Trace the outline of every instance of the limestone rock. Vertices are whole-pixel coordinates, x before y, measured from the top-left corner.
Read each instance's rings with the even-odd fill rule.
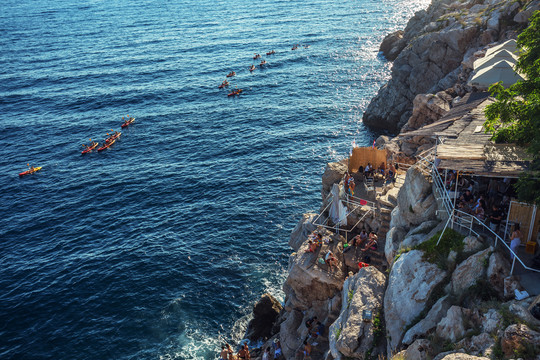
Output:
[[[402,220],[411,225],[417,225],[423,222],[434,219],[437,206],[435,199],[432,193],[432,186],[420,170],[415,167],[411,167],[407,172],[404,185],[402,186],[398,195],[398,206]]]
[[[418,339],[406,349],[397,354],[393,359],[410,360],[428,360],[432,359],[432,349],[430,341],[426,339]]]
[[[487,333],[481,333],[481,334],[467,338],[462,340],[456,344],[456,348],[463,349],[469,354],[480,355],[487,355],[486,353],[488,349],[492,349],[495,344],[494,338]]]
[[[486,272],[486,264],[493,249],[492,247],[471,256],[458,265],[452,275],[452,289],[454,293],[458,294],[471,286],[475,285],[478,280],[483,277]]]
[[[519,12],[514,16],[513,20],[518,23],[528,23],[530,17],[535,11],[540,10],[540,3],[538,2],[532,2],[529,6],[520,12]]]
[[[409,329],[405,334],[402,342],[407,345],[412,343],[416,338],[421,337],[425,335],[436,327],[443,317],[445,317],[451,305],[448,296],[444,296],[436,302],[432,308],[429,311],[426,317]]]
[[[323,233],[323,245],[314,253],[306,252],[308,245],[307,240],[302,244],[296,253],[292,254],[289,259],[288,276],[284,284],[284,291],[288,298],[290,307],[302,310],[306,310],[312,307],[313,303],[319,301],[327,301],[334,296],[336,292],[341,291],[344,276],[343,263],[342,244],[345,238],[334,234],[325,229]],[[328,251],[332,251],[337,260],[337,264],[332,272],[324,262],[324,258]]]
[[[332,163],[328,163],[322,176],[322,198],[324,202],[324,200],[330,192],[334,183],[339,183],[342,178],[347,171],[348,170],[346,162],[334,162]]]
[[[302,214],[302,218],[297,224],[293,230],[290,237],[289,244],[290,247],[297,251],[302,244],[307,238],[316,228],[316,226],[312,224],[312,222],[318,214],[310,213]]]
[[[387,35],[386,35],[381,44],[379,50],[389,61],[393,61],[396,58],[406,45],[406,43],[403,39],[403,30],[399,30]]]
[[[489,259],[489,263],[487,271],[487,276],[489,281],[502,297],[504,296],[504,279],[509,276],[510,270],[510,265],[506,259],[498,252],[494,252]]]
[[[465,309],[458,306],[451,306],[446,315],[440,322],[437,326],[436,331],[437,335],[441,337],[450,341],[455,342],[460,339],[465,335],[466,330],[464,318],[469,315],[469,311]]]
[[[406,131],[414,130],[426,125],[430,124],[440,119],[445,113],[449,111],[452,98],[448,96],[443,92],[435,94],[420,94],[416,95],[413,101],[413,107],[412,114],[403,130]]]
[[[343,285],[342,300],[342,309],[340,314],[336,321],[331,325],[329,331],[330,349],[334,358],[338,358],[341,354],[348,357],[361,357],[368,350],[372,347],[374,338],[372,321],[366,321],[363,317],[363,311],[371,311],[374,317],[382,306],[382,301],[384,293],[386,279],[384,275],[374,267],[370,267],[363,268],[356,274],[348,278]]]
[[[440,221],[436,220],[430,220],[424,222],[417,226],[411,229],[405,236],[401,244],[401,248],[411,248],[428,240],[438,231],[441,230],[444,225]]]
[[[469,235],[463,239],[464,246],[462,251],[467,252],[478,251],[483,247],[483,243],[475,236],[473,236]]]
[[[505,278],[504,279],[504,298],[508,300],[511,299],[515,298],[515,290],[521,288],[521,286],[518,280],[515,276],[509,276]]]
[[[521,324],[514,324],[507,327],[504,332],[503,336],[501,340],[501,344],[503,353],[507,356],[514,356],[514,350],[524,349],[527,346],[532,346],[538,349],[540,342],[540,333],[532,330],[525,325]]]
[[[303,339],[301,339],[298,330],[302,323],[303,315],[301,311],[296,310],[292,309],[294,310],[289,311],[285,320],[281,325],[280,328],[279,336],[284,356],[288,359],[293,358],[297,348],[299,347]]]
[[[425,305],[435,286],[443,280],[445,273],[432,263],[427,262],[422,259],[422,252],[417,250],[413,250],[409,252],[402,254],[394,264],[391,271],[387,289],[385,294],[384,303],[386,326],[388,338],[388,354],[396,350],[400,343],[403,335],[403,328],[408,324],[423,310]]]
[[[261,339],[268,338],[272,336],[271,330],[282,309],[281,305],[271,294],[265,293],[255,305],[253,311],[254,316],[248,325],[246,336],[249,340],[255,341]]]
[[[453,353],[445,356],[441,358],[436,357],[434,360],[489,360],[489,358],[485,357],[480,357],[463,353]]]
[[[384,249],[387,262],[391,265],[393,262],[399,248],[402,240],[407,232],[402,228],[397,226],[390,228],[386,235],[385,249]]]
[[[495,333],[500,327],[502,323],[502,318],[500,314],[494,309],[489,309],[482,317],[481,322],[482,320],[482,326],[483,332],[488,333]]]
[[[540,321],[533,316],[528,309],[529,304],[532,299],[520,300],[522,301],[514,300],[508,302],[510,312],[515,315],[522,320],[522,321],[538,328],[540,328]]]

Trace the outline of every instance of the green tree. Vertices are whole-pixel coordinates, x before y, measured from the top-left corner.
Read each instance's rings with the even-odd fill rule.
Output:
[[[520,200],[540,204],[540,11],[536,11],[531,17],[529,26],[518,36],[517,42],[521,50],[517,64],[516,69],[526,76],[526,80],[512,85],[506,89],[499,83],[493,85],[488,89],[496,98],[495,102],[487,107],[485,113],[487,119],[484,125],[487,132],[491,133],[495,142],[513,142],[526,147],[532,158],[531,166],[528,171],[521,176],[516,186],[517,193]]]

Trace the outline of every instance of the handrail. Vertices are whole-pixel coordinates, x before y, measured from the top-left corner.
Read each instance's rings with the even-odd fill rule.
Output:
[[[512,275],[515,265],[516,259],[527,270],[540,273],[540,270],[526,266],[521,259],[502,238],[489,227],[473,215],[464,212],[455,208],[445,188],[441,177],[436,167],[434,162],[432,162],[431,171],[431,177],[435,185],[436,189],[440,194],[443,205],[449,216],[445,229],[449,222],[451,222],[453,226],[455,224],[461,227],[469,226],[469,234],[474,232],[477,237],[481,235],[473,229],[475,223],[486,229],[494,236],[495,240],[494,247],[496,247],[499,240],[510,252],[513,256],[510,274]],[[461,221],[457,221],[456,214],[463,214],[458,217]],[[427,161],[427,159],[423,157],[422,162]],[[464,219],[465,224],[461,223]],[[439,240],[442,238],[442,232]]]

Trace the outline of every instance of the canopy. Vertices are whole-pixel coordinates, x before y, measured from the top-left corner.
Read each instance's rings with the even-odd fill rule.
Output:
[[[515,72],[512,64],[506,60],[502,60],[491,66],[484,68],[473,76],[468,83],[470,86],[474,86],[481,90],[487,89],[493,84],[502,81],[504,87],[508,87],[518,81],[524,80],[524,77]]]
[[[474,62],[473,67],[476,72],[480,71],[480,70],[493,65],[500,61],[505,60],[509,62],[515,66],[518,60],[518,57],[507,50],[502,49],[496,52],[495,52],[488,56],[479,59]]]
[[[514,54],[518,53],[518,46],[516,40],[512,39],[510,39],[503,43],[498,45],[491,48],[486,51],[485,57],[487,57],[496,52],[500,50],[504,49]]]

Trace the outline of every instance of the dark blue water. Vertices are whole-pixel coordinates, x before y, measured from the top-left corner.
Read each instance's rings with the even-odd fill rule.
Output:
[[[320,179],[325,163],[345,157],[353,138],[360,144],[370,144],[375,136],[362,126],[361,116],[369,100],[388,77],[390,65],[376,55],[383,35],[404,25],[413,12],[427,6],[426,0],[404,1],[223,1],[53,1],[3,0],[0,15],[0,299],[0,359],[193,359],[214,358],[221,340],[239,340],[254,301],[266,291],[282,299],[281,286],[286,274],[289,233],[302,213],[319,208]],[[138,118],[115,145],[105,152],[81,155],[82,143],[103,139],[111,129],[120,130],[121,117],[129,114]],[[217,87],[233,69],[238,73],[230,85],[245,90],[239,98],[229,98]],[[265,68],[248,71],[253,55],[274,49]],[[35,175],[19,178],[27,163],[44,168]],[[303,45],[292,52],[292,44]]]

